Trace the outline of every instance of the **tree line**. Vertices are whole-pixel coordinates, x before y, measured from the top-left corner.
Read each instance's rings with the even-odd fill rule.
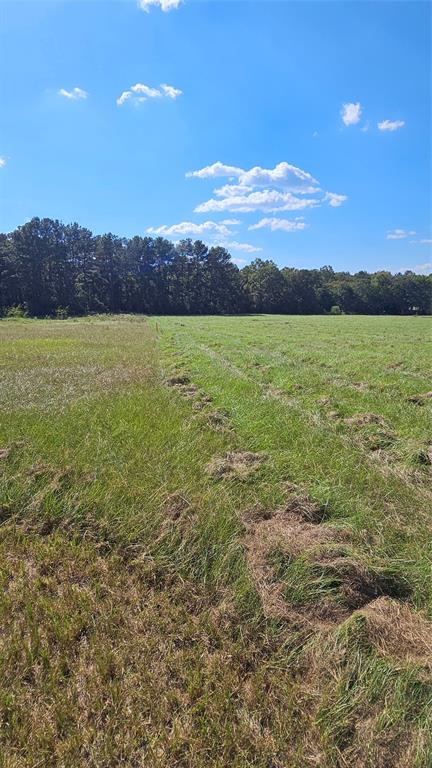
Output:
[[[110,233],[96,236],[76,223],[66,225],[57,220],[34,218],[9,234],[0,234],[0,315],[23,314],[35,317],[76,315],[95,313],[194,314],[246,313],[252,312],[302,314],[340,313],[383,314],[427,314],[431,312],[432,276],[418,275],[408,271],[394,275],[389,272],[336,272],[329,266],[311,270],[286,267],[279,269],[273,261],[258,259],[241,269],[232,262],[229,252],[222,246],[208,246],[201,241],[186,239],[175,244],[161,237],[144,237],[120,238]]]

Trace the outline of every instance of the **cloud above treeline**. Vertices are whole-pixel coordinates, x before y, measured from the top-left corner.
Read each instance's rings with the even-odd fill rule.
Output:
[[[247,227],[251,231],[266,228],[270,229],[272,231],[282,230],[283,231],[290,232],[302,230],[307,226],[302,217],[297,217],[293,220],[285,219],[274,217],[263,218],[256,223]]]
[[[347,199],[346,195],[323,190],[318,180],[310,173],[294,165],[284,161],[279,163],[272,168],[257,166],[247,169],[218,161],[214,163],[186,173],[186,178],[202,180],[226,180],[226,183],[213,189],[213,197],[197,205],[194,209],[195,214],[212,213],[249,214],[259,212],[270,214],[300,211],[325,205],[334,208],[341,206]],[[147,232],[154,236],[189,238],[193,237],[203,239],[211,244],[219,244],[233,251],[242,251],[250,254],[262,251],[260,246],[237,239],[238,228],[244,224],[241,218],[223,218],[219,221],[208,219],[202,222],[184,221],[174,224],[148,227]],[[273,215],[263,217],[247,226],[249,232],[264,230],[271,232],[292,233],[303,231],[307,226],[303,216],[291,217]]]
[[[158,227],[151,227],[147,228],[147,232],[153,236],[170,237],[178,237],[185,238],[192,237],[205,240],[210,245],[220,245],[230,250],[251,253],[259,252],[263,248],[247,243],[241,242],[232,238],[235,232],[233,228],[242,223],[237,219],[224,219],[219,222],[208,220],[201,223],[186,221],[171,225],[162,225]]]
[[[208,221],[200,223],[185,221],[168,226],[164,225],[157,227],[148,227],[147,232],[151,234],[165,237],[174,236],[191,236],[200,237],[206,235],[212,235],[229,236],[232,232],[231,227],[240,223],[235,219],[226,219],[220,222]]]
[[[215,188],[213,192],[214,196],[196,206],[194,210],[197,213],[222,212],[249,213],[260,211],[270,213],[302,210],[319,206],[326,202],[332,207],[337,207],[347,200],[347,196],[322,190],[318,181],[308,172],[286,162],[281,162],[273,168],[265,168],[258,166],[246,169],[217,161],[211,165],[186,173],[187,178],[207,179],[226,178],[231,182]]]

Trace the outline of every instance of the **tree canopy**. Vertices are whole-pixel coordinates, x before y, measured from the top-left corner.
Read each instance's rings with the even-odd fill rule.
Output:
[[[335,271],[329,266],[311,270],[286,267],[280,270],[273,261],[258,259],[241,269],[234,264],[228,251],[222,246],[208,246],[201,241],[183,240],[175,244],[163,238],[140,237],[120,238],[111,233],[96,235],[75,223],[66,225],[57,220],[35,218],[8,234],[0,234],[0,314],[5,315],[19,309],[31,316],[52,316],[58,314],[84,315],[89,313],[208,314],[259,312],[273,313],[312,314],[334,312],[373,314],[430,314],[432,298],[432,277],[409,272],[394,274],[384,271],[370,274],[364,271],[353,274]]]

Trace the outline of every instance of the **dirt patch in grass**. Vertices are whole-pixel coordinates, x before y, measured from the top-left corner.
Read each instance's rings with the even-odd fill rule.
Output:
[[[306,494],[302,492],[300,488],[295,486],[291,488],[291,494],[284,507],[285,513],[294,515],[307,522],[316,523],[320,523],[325,520],[327,511],[325,506],[321,505],[314,501]]]
[[[361,614],[366,617],[366,631],[369,638],[378,652],[384,656],[393,658],[408,664],[413,664],[425,667],[432,671],[432,622],[426,620],[420,613],[416,613],[407,605],[387,597],[380,597],[361,609]]]
[[[432,465],[432,442],[424,447],[418,450],[414,457],[414,463],[419,464],[424,466],[428,466]]]
[[[185,496],[178,492],[168,495],[164,501],[163,506],[163,513],[167,518],[169,520],[174,521],[178,520],[191,510],[191,504]]]
[[[178,375],[167,378],[165,384],[170,387],[184,386],[189,384],[190,380],[188,376],[184,374],[185,375]]]
[[[188,375],[182,373],[165,379],[166,386],[176,389],[183,397],[193,400],[192,407],[195,411],[203,410],[212,402],[212,398],[208,395],[201,393],[198,388],[190,379]]]
[[[358,436],[363,446],[372,451],[376,451],[385,449],[391,446],[396,440],[396,434],[390,430],[384,418],[379,415],[372,413],[361,413],[341,420],[344,424],[358,431]]]
[[[207,407],[212,403],[212,398],[208,395],[199,395],[198,399],[195,400],[192,405],[193,410],[198,411],[204,410]]]
[[[241,480],[248,478],[253,473],[260,468],[266,459],[265,453],[255,453],[247,451],[233,452],[231,451],[213,459],[206,465],[206,473],[214,479],[231,478]]]
[[[0,448],[0,460],[4,460],[8,458],[10,454],[10,448],[6,447],[2,448]]]
[[[188,375],[184,374],[180,374],[172,376],[166,379],[165,382],[167,386],[177,389],[184,397],[192,398],[196,396],[198,392],[198,389],[196,385],[190,381]]]
[[[356,414],[351,417],[344,418],[343,422],[349,426],[360,427],[373,424],[374,425],[386,426],[385,420],[379,415],[372,413],[362,413],[360,414]]]
[[[216,431],[221,432],[228,432],[234,430],[229,420],[229,415],[227,411],[215,410],[207,414],[207,422],[210,427]]]
[[[282,398],[286,397],[287,393],[282,389],[281,388],[270,385],[265,387],[265,396],[269,398],[281,399]]]
[[[367,382],[361,381],[354,381],[356,382],[351,382],[349,386],[354,389],[361,392],[365,392],[369,391],[370,387],[370,386]]]
[[[408,402],[418,405],[422,405],[426,403],[430,400],[432,399],[432,391],[428,391],[428,392],[410,396],[407,399]]]

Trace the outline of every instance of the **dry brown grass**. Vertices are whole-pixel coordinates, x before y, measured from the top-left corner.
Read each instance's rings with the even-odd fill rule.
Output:
[[[103,555],[92,541],[75,543],[59,532],[43,537],[22,534],[17,528],[3,528],[1,535],[0,717],[3,724],[0,735],[1,764],[3,768],[59,768],[111,768],[116,765],[155,768],[257,765],[286,765],[291,747],[284,741],[290,730],[285,685],[270,662],[278,644],[269,645],[255,628],[247,629],[228,597],[181,582],[163,581],[145,556],[127,564],[114,554]]]
[[[287,600],[285,594],[285,585],[282,579],[278,578],[271,560],[272,553],[278,551],[291,560],[306,552],[314,551],[325,545],[341,543],[348,540],[347,533],[332,526],[323,526],[303,520],[300,514],[311,514],[311,508],[315,511],[312,503],[305,498],[301,504],[295,499],[285,507],[271,512],[264,510],[253,510],[244,517],[246,530],[243,542],[250,571],[261,600],[264,613],[268,618],[284,619],[298,626],[307,625],[316,629],[332,624],[343,619],[346,613],[337,606],[324,599],[309,605],[304,609],[298,609]]]
[[[249,477],[253,473],[260,468],[266,458],[263,453],[255,453],[248,451],[230,451],[219,457],[215,457],[207,466],[206,471],[213,479],[232,478],[239,480],[243,480]]]
[[[381,597],[367,605],[360,611],[366,618],[366,629],[368,637],[380,654],[394,659],[405,664],[413,664],[432,669],[432,622],[426,620],[421,613],[414,612],[410,607],[398,601],[385,597]]]

